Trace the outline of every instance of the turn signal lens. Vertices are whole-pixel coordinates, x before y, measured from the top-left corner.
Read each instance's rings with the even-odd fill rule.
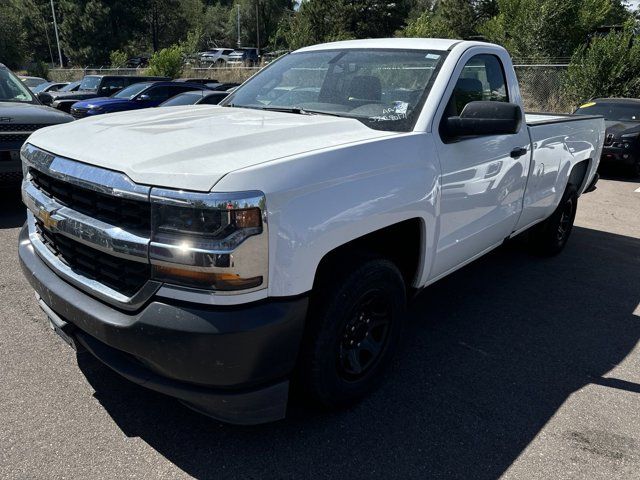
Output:
[[[238,274],[224,273],[217,273],[189,270],[173,267],[154,265],[154,270],[153,274],[154,278],[169,283],[179,284],[185,286],[202,289],[212,289],[222,291],[228,291],[248,289],[257,287],[261,285],[263,280],[263,276],[248,278],[241,278]]]
[[[236,228],[242,229],[251,228],[260,228],[261,226],[260,209],[256,208],[241,210],[233,210],[233,215]]]

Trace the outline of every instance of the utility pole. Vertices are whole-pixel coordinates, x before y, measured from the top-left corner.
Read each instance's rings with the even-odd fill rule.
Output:
[[[60,68],[63,68],[63,61],[60,44],[58,30],[53,0],[51,0],[51,6],[53,18],[54,26],[55,33],[58,51],[60,66]]]
[[[259,0],[256,0],[256,33],[257,41],[256,48],[257,46],[258,56],[260,53],[260,34],[259,13]]]
[[[240,33],[241,35],[240,26],[240,4],[237,4],[237,46],[240,47],[242,46],[241,42]]]

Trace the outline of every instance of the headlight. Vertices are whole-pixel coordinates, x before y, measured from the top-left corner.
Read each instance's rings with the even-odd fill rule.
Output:
[[[640,134],[638,133],[633,133],[629,134],[625,134],[621,135],[621,139],[624,141],[630,141],[638,139],[640,136]]]
[[[261,192],[247,192],[228,194],[201,194],[153,188],[151,193],[152,209],[152,237],[150,247],[150,255],[154,278],[165,282],[189,287],[222,291],[231,291],[264,288],[267,275],[268,259],[266,225],[263,218],[265,199]]]

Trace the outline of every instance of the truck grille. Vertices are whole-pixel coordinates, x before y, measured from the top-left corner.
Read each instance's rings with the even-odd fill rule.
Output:
[[[140,290],[150,278],[150,264],[142,263],[128,260],[109,255],[59,234],[49,232],[39,220],[36,223],[36,230],[41,241],[58,259],[79,275],[96,281],[124,295],[131,296]]]
[[[12,144],[19,143],[20,145],[25,142],[30,134],[39,129],[40,129],[51,125],[39,124],[15,124],[7,123],[9,124],[2,123],[0,126],[0,146],[3,144]]]
[[[20,142],[21,144],[25,142],[31,133],[15,133],[11,133],[5,134],[0,133],[0,145],[4,143],[13,143]]]
[[[25,132],[29,133],[29,134],[38,129],[49,126],[51,126],[47,124],[18,124],[4,123],[0,125],[0,132]]]
[[[19,171],[15,172],[0,172],[0,184],[19,184],[22,179],[22,172]]]
[[[49,196],[53,198],[63,205],[88,216],[119,227],[132,231],[148,233],[151,227],[150,203],[146,202],[140,202],[104,194],[56,179],[35,169],[30,169],[33,184]]]

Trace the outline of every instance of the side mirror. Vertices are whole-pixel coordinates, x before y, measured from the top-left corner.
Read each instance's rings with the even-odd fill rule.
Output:
[[[141,101],[148,101],[152,98],[147,94],[142,94],[136,98],[138,99],[136,100]]]
[[[441,128],[441,134],[448,139],[454,139],[460,137],[515,134],[519,132],[522,121],[522,112],[520,106],[512,103],[485,101],[474,101],[466,105],[459,117],[449,117],[445,119]]]

